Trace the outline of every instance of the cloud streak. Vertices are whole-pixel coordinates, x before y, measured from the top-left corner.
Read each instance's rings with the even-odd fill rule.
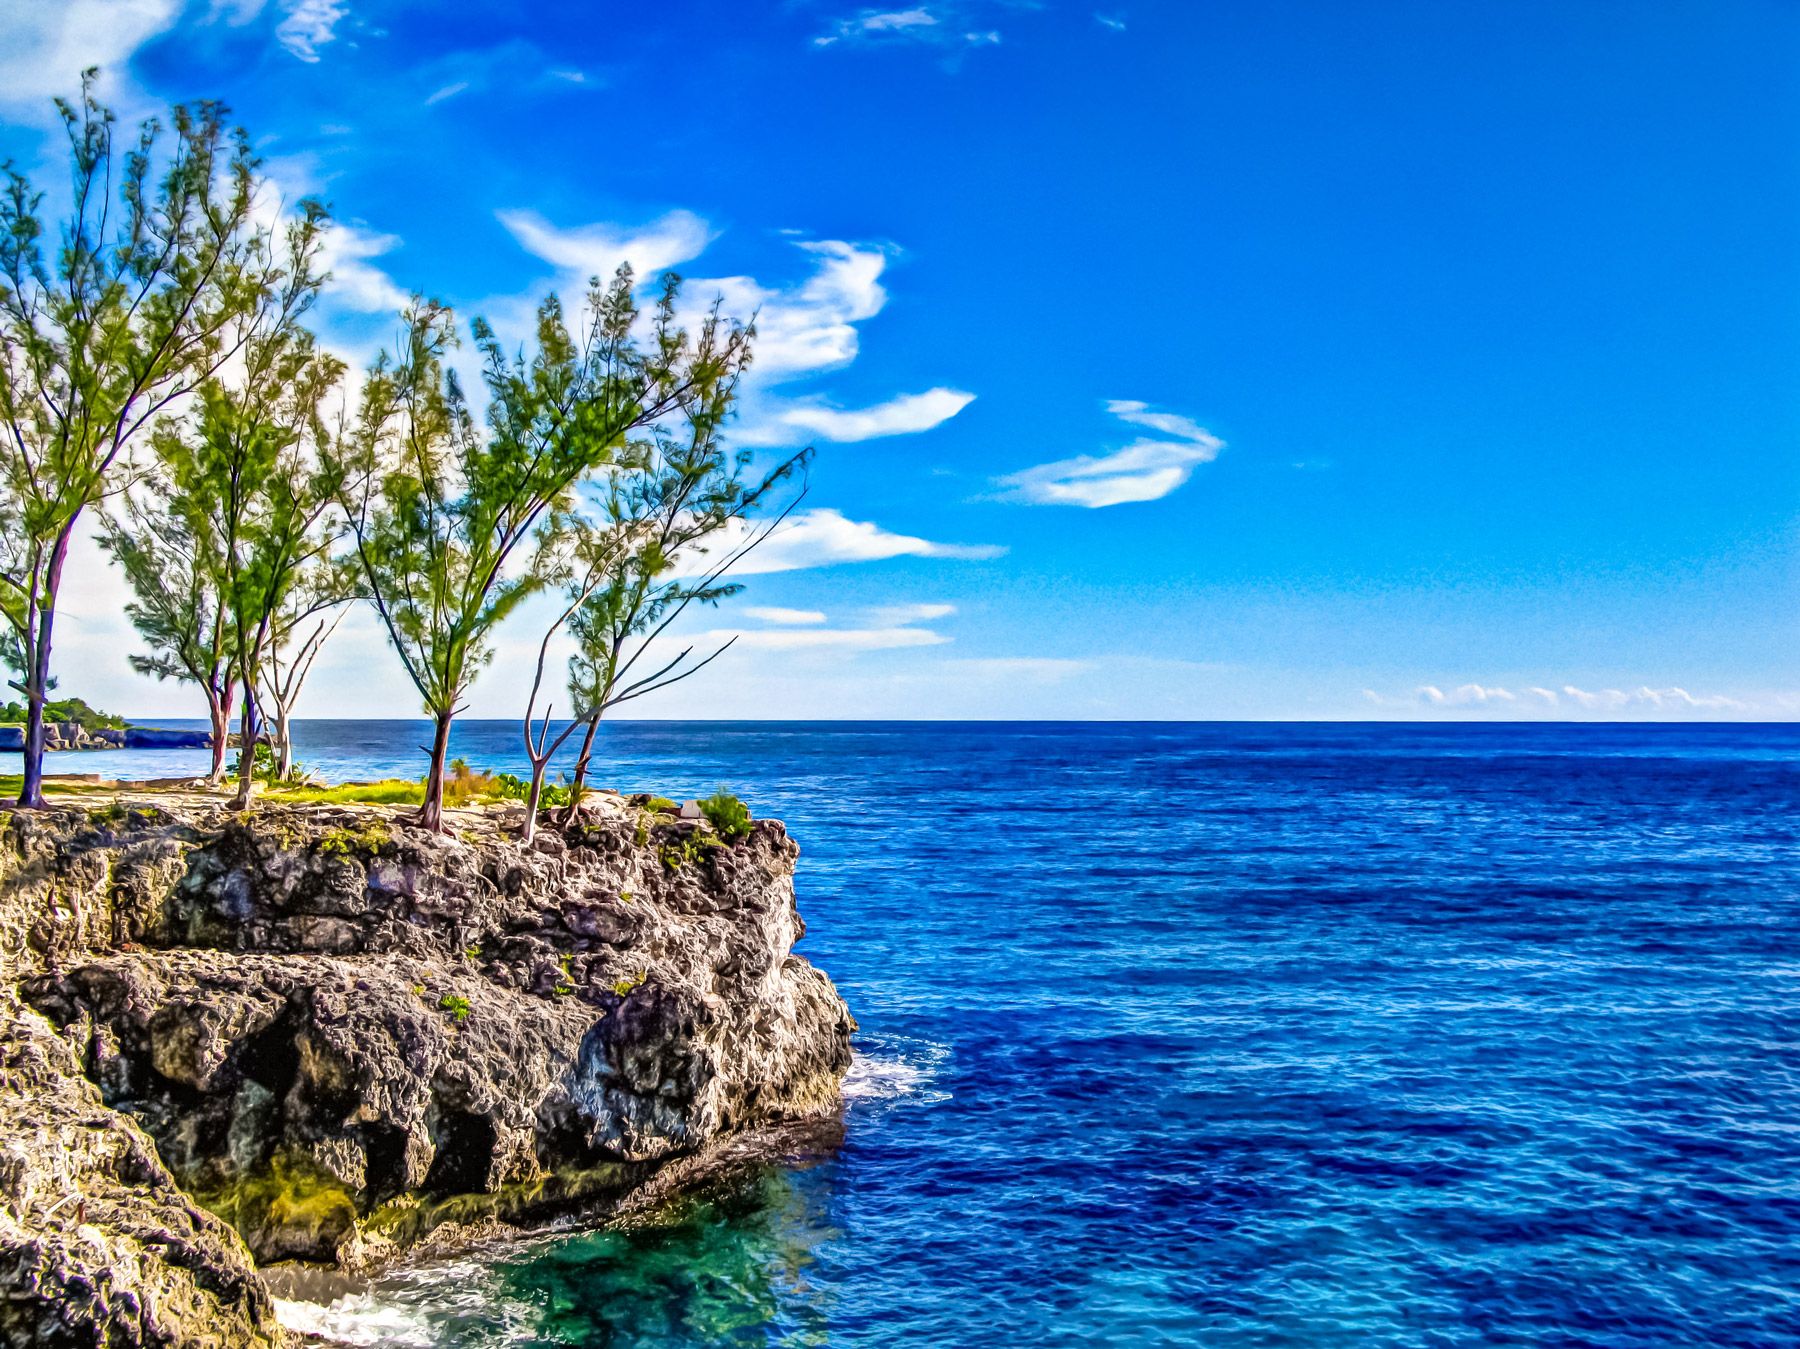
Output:
[[[942,543],[887,530],[873,523],[854,521],[835,509],[819,508],[796,513],[775,529],[774,533],[733,568],[733,576],[768,574],[819,567],[911,557],[953,560],[988,560],[1005,554],[1003,546]],[[720,556],[742,545],[755,525],[741,521],[719,532],[708,555],[691,555],[686,565],[702,575],[709,565],[708,557]]]
[[[1585,689],[1568,682],[1558,686],[1528,685],[1515,689],[1472,682],[1448,687],[1431,684],[1420,685],[1407,697],[1392,697],[1371,689],[1362,690],[1365,699],[1376,706],[1393,709],[1409,708],[1448,711],[1496,711],[1524,716],[1535,716],[1598,713],[1622,716],[1745,713],[1756,711],[1751,703],[1723,695],[1693,693],[1681,686]]]
[[[1218,457],[1224,443],[1187,416],[1153,409],[1149,404],[1134,400],[1111,400],[1106,409],[1123,422],[1158,433],[1153,437],[1141,437],[1117,450],[1099,455],[1083,455],[1039,465],[998,479],[1005,499],[1040,505],[1067,505],[1093,509],[1162,499],[1188,482],[1195,468]]]
[[[853,15],[836,21],[827,31],[812,38],[813,47],[824,49],[845,45],[911,45],[966,49],[999,44],[1003,38],[997,29],[982,26],[976,15],[994,7],[942,3],[894,10],[862,9]]]

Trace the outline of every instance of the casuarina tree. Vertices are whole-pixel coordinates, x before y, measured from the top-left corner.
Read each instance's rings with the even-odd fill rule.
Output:
[[[71,203],[47,255],[42,195],[10,161],[0,167],[0,603],[9,639],[6,652],[27,705],[20,806],[42,807],[43,712],[52,682],[54,624],[69,550],[85,511],[122,485],[134,436],[237,353],[245,318],[262,304],[281,261],[253,214],[256,161],[244,133],[228,129],[224,106],[211,102],[175,107],[166,127],[152,119],[121,155],[115,142],[114,117],[92,94],[97,72],[88,71],[77,103],[56,102],[71,150]]]
[[[452,314],[437,302],[414,302],[398,354],[380,359],[368,375],[360,421],[347,449],[345,507],[365,589],[434,725],[420,823],[442,828],[443,784],[451,727],[478,672],[492,655],[491,637],[498,624],[543,583],[544,527],[568,504],[576,483],[611,460],[634,432],[678,410],[694,390],[741,368],[749,354],[750,332],[711,313],[691,334],[676,321],[677,277],[665,277],[652,312],[641,316],[629,268],[621,268],[610,284],[592,283],[580,336],[572,336],[554,295],[538,307],[534,353],[509,356],[490,327],[478,320],[472,328],[490,404],[485,427],[479,425],[445,356],[456,340]]]
[[[212,529],[193,521],[187,512],[167,506],[173,492],[166,481],[154,477],[144,482],[142,493],[127,496],[105,523],[99,542],[120,566],[134,595],[124,609],[149,651],[128,657],[132,668],[142,674],[196,684],[205,698],[211,731],[212,757],[207,781],[215,785],[223,776],[236,684],[218,559],[214,554]]]
[[[806,468],[812,452],[806,449],[762,472],[752,472],[750,456],[726,451],[721,434],[736,397],[735,379],[708,390],[693,403],[679,427],[661,426],[637,443],[608,476],[607,490],[596,508],[601,533],[619,538],[602,584],[590,586],[566,619],[577,646],[569,666],[568,695],[583,736],[572,783],[576,796],[583,786],[599,724],[606,712],[690,677],[725,653],[736,639],[731,637],[702,655],[691,641],[664,660],[662,640],[690,605],[713,605],[742,588],[724,578],[798,506],[805,489],[790,495],[782,509],[764,523],[753,522],[788,481]],[[533,766],[541,777],[542,735]]]

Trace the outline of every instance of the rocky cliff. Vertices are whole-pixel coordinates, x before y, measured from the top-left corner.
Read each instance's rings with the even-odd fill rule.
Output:
[[[735,842],[634,799],[599,796],[575,823],[520,846],[503,811],[454,812],[454,836],[427,835],[382,808],[262,808],[247,820],[173,796],[91,811],[10,815],[0,836],[0,1336],[20,1344],[276,1344],[283,1338],[254,1264],[285,1260],[367,1265],[445,1223],[516,1221],[574,1206],[605,1211],[677,1158],[690,1158],[741,1129],[831,1114],[849,1058],[850,1015],[827,978],[790,950],[803,931],[791,891],[796,848],[779,823],[764,820]]]

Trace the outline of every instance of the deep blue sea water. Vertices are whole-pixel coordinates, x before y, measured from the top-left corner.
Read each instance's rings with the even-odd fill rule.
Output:
[[[672,1346],[1303,1345],[1793,1345],[1800,1331],[1800,727],[626,723],[605,731],[600,783],[685,796],[728,784],[800,840],[804,952],[832,974],[862,1023],[842,1149],[824,1159],[761,1171],[644,1231],[559,1235],[485,1261],[423,1266],[302,1317],[366,1344]],[[300,758],[332,777],[418,772],[420,726],[318,721],[300,728]],[[468,724],[456,750],[491,768],[519,758],[516,726]],[[60,756],[64,771],[177,772],[181,755]]]

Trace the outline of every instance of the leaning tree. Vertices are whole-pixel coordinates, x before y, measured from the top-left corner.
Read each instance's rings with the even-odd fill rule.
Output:
[[[254,215],[256,161],[244,132],[227,128],[225,107],[213,101],[173,108],[167,128],[149,120],[123,155],[115,145],[114,116],[94,96],[95,70],[83,75],[80,100],[56,102],[71,150],[71,202],[47,257],[42,195],[10,160],[0,167],[0,612],[6,620],[8,658],[27,703],[20,807],[41,807],[44,704],[52,684],[53,633],[68,553],[85,512],[123,484],[134,436],[186,393],[232,360],[239,348],[245,318],[262,304],[281,261]]]

